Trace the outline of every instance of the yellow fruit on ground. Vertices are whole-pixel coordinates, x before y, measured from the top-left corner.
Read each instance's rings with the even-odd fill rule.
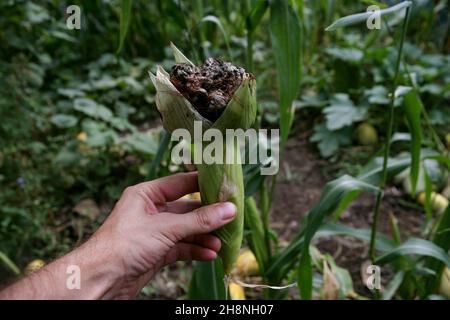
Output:
[[[230,282],[229,287],[229,294],[231,299],[234,300],[246,300],[245,291],[243,287],[238,284],[234,283],[235,282]]]
[[[443,270],[440,282],[439,291],[438,289],[439,294],[440,294],[447,297],[449,300],[450,298],[450,269],[447,267]]]
[[[79,141],[83,141],[82,142],[87,140],[87,134],[84,132],[80,132],[77,136],[77,140]]]
[[[441,213],[446,209],[449,204],[449,200],[440,194],[435,192],[432,192],[430,196],[430,200],[432,209],[436,212]],[[417,202],[421,205],[425,205],[426,198],[426,194],[425,192],[421,192],[418,196],[417,198]]]
[[[37,271],[43,267],[44,265],[45,267],[45,263],[43,260],[39,259],[34,259],[36,260],[33,260],[28,264],[24,270],[25,275],[29,275]]]
[[[239,275],[244,276],[250,276],[257,275],[259,272],[259,266],[255,256],[251,250],[245,249],[238,257],[236,263],[236,270]]]
[[[357,127],[356,131],[357,137],[358,142],[362,145],[372,145],[377,143],[378,141],[378,135],[377,131],[371,124],[367,123],[362,123]]]

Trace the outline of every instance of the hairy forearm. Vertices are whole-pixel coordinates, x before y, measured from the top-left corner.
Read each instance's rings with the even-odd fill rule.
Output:
[[[95,236],[78,248],[35,273],[22,279],[4,290],[0,294],[0,299],[97,299],[120,298],[122,282],[120,266],[110,263],[110,261],[114,261],[110,244],[99,241]]]

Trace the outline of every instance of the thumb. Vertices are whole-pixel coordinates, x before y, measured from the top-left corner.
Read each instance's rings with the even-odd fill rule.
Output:
[[[186,214],[171,214],[169,220],[173,227],[174,232],[179,233],[174,235],[175,236],[181,239],[194,235],[208,233],[213,231],[232,221],[236,214],[236,206],[230,202],[223,202],[201,207]]]

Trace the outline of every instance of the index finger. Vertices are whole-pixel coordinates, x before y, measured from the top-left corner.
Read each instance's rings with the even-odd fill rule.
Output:
[[[197,172],[190,172],[188,173],[180,173],[155,180],[138,184],[136,188],[156,204],[160,203],[164,203],[168,201],[174,201],[187,194],[199,191],[198,180],[198,176]]]

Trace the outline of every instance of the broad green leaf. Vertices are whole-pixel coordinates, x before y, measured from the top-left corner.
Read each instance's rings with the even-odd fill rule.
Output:
[[[330,131],[324,123],[320,123],[322,124],[317,124],[314,128],[314,133],[309,140],[312,142],[317,142],[319,150],[321,154],[325,159],[333,155],[338,151],[340,147],[350,145],[351,141],[351,128],[349,127],[334,131]]]
[[[335,94],[331,101],[330,100],[330,105],[323,110],[327,121],[327,128],[332,131],[338,130],[350,125],[356,122],[363,120],[366,116],[367,109],[365,108],[355,106],[347,94]]]
[[[129,150],[133,152],[137,152],[148,155],[155,155],[158,149],[158,144],[157,139],[154,135],[149,132],[136,132],[128,136],[125,141],[125,150]]]
[[[404,243],[385,254],[375,260],[375,264],[383,264],[388,263],[406,255],[413,255],[426,256],[431,257],[440,261],[450,267],[450,257],[445,250],[431,242],[423,239],[411,238]]]
[[[421,114],[423,107],[422,103],[415,90],[412,90],[405,94],[404,99],[404,107],[405,113],[409,126],[412,138],[410,151],[411,155],[411,169],[410,173],[411,181],[411,187],[413,195],[415,194],[419,174],[420,166],[420,155],[421,151],[422,135],[420,119]]]
[[[78,120],[77,118],[71,115],[63,114],[58,114],[51,117],[51,122],[60,128],[69,128],[74,126],[77,124]]]
[[[93,100],[86,98],[79,98],[74,100],[74,109],[83,113],[89,116],[97,119],[101,119],[105,121],[109,121],[113,116],[113,113],[106,107],[102,105],[98,104]]]
[[[352,25],[358,24],[362,22],[366,22],[375,12],[369,11],[370,12],[365,12],[351,15],[343,17],[337,20],[325,29],[327,31],[333,31],[339,28]],[[380,16],[381,16],[397,12],[408,7],[412,5],[412,1],[405,1],[389,8],[384,9],[379,11]]]
[[[224,282],[224,274],[222,270],[220,260],[218,259],[213,261],[203,262],[196,262],[192,278],[188,292],[189,299],[204,300],[222,300],[226,299],[226,292]]]
[[[363,53],[361,50],[354,48],[341,48],[335,47],[333,48],[327,48],[325,51],[326,53],[335,58],[351,63],[357,63],[361,62],[363,57]]]
[[[302,33],[301,24],[297,15],[289,3],[289,1],[283,0],[272,0],[270,6],[270,30],[271,40],[277,68],[278,85],[280,96],[280,119],[281,143],[283,146],[289,134],[294,115],[293,101],[297,98],[299,90],[302,74]]]
[[[26,14],[26,19],[33,24],[38,24],[50,19],[50,17],[49,13],[45,7],[29,1],[30,2],[26,2],[25,10]],[[22,9],[23,11],[23,6]]]
[[[119,45],[117,51],[117,55],[121,52],[124,45],[124,43],[129,27],[131,15],[132,1],[133,0],[121,0],[120,5],[121,5],[120,18],[120,28],[119,41]]]
[[[368,96],[368,102],[372,104],[387,105],[389,104],[388,91],[386,87],[379,85],[377,85],[370,89],[368,89],[364,90],[364,95]]]

